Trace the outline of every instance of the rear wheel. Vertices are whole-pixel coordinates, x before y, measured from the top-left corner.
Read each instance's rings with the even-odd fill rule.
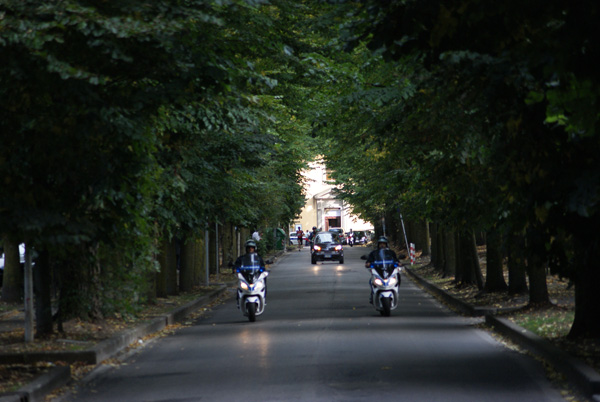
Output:
[[[382,308],[381,313],[382,316],[389,317],[391,313],[391,299],[386,297],[381,299]]]
[[[315,257],[313,256],[311,256],[311,263],[314,265],[318,264],[317,263],[317,261]]]
[[[341,257],[339,260],[340,265],[341,264],[344,264],[344,257]]]
[[[248,318],[250,322],[255,322],[256,318],[256,303],[249,303],[247,306]]]

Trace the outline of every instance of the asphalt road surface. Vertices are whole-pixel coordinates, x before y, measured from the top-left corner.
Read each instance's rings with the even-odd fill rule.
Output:
[[[146,401],[150,402],[223,401],[487,401],[565,401],[545,377],[541,365],[532,358],[508,349],[483,330],[476,328],[473,320],[452,314],[403,276],[400,306],[388,317],[383,317],[369,305],[368,273],[360,256],[369,250],[363,247],[346,248],[345,265],[329,262],[311,265],[308,249],[289,253],[272,266],[265,313],[252,324],[237,310],[233,290],[230,298],[192,326],[180,329],[173,335],[159,339],[134,354],[122,365],[104,371],[68,398],[73,401]]]

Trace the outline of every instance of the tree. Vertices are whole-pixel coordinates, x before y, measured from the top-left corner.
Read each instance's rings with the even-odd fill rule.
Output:
[[[544,300],[542,274],[546,262],[575,252],[576,246],[568,241],[555,244],[559,238],[585,243],[597,237],[590,231],[596,220],[598,184],[597,167],[592,167],[590,157],[598,148],[596,100],[598,96],[598,75],[588,67],[600,51],[598,45],[588,40],[599,30],[594,22],[599,6],[590,1],[573,4],[550,2],[543,5],[506,2],[490,5],[467,1],[418,3],[399,1],[381,2],[364,1],[346,38],[350,46],[360,48],[363,38],[373,50],[391,61],[420,56],[432,78],[446,77],[446,87],[429,80],[441,101],[440,88],[445,92],[455,84],[465,90],[454,92],[459,102],[441,104],[430,117],[434,125],[456,125],[463,133],[473,119],[479,124],[464,137],[474,144],[491,144],[482,172],[492,172],[483,183],[491,186],[484,193],[502,195],[491,199],[493,207],[483,214],[476,210],[474,215],[492,224],[494,217],[517,234],[528,232],[526,246],[533,301]],[[571,336],[598,336],[598,320],[594,290],[599,285],[593,268],[584,268],[586,263],[572,259],[572,264],[563,264],[555,271],[577,278],[584,294],[580,300]],[[440,154],[438,160],[447,164],[444,171],[457,173],[448,163],[460,153]],[[440,118],[445,111],[455,118]],[[461,118],[466,112],[471,117],[467,120]],[[437,192],[443,183],[434,183]],[[460,193],[461,204],[466,194]]]
[[[158,268],[152,257],[160,241],[170,241],[176,230],[196,234],[203,231],[208,216],[245,223],[268,217],[260,192],[278,189],[276,203],[287,202],[276,217],[283,220],[295,215],[301,189],[296,172],[302,164],[297,151],[290,154],[283,135],[273,130],[273,117],[264,105],[276,83],[265,70],[255,68],[253,64],[274,53],[285,54],[278,37],[259,36],[270,17],[251,1],[232,2],[226,5],[216,1],[96,3],[72,0],[48,3],[7,1],[0,6],[0,56],[8,62],[0,66],[0,129],[3,145],[0,155],[0,169],[8,196],[0,201],[0,227],[12,238],[34,244],[38,250],[50,252],[51,265],[61,267],[61,315],[65,318],[74,315],[98,318],[102,311],[119,308],[147,292],[147,272]],[[261,175],[283,173],[275,187],[265,188]],[[87,269],[69,276],[69,268],[80,264]],[[251,21],[253,30],[242,24]],[[127,285],[129,292],[118,291]]]

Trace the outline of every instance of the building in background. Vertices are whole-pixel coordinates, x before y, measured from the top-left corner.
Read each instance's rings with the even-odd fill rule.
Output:
[[[351,214],[351,206],[347,203],[340,199],[337,199],[333,193],[334,186],[328,183],[327,171],[324,164],[318,162],[314,162],[309,165],[311,168],[303,173],[306,180],[306,203],[299,218],[295,220],[290,230],[295,231],[299,227],[305,232],[310,231],[315,226],[320,230],[324,231],[334,227],[341,227],[346,233],[350,230],[372,230],[373,225]]]

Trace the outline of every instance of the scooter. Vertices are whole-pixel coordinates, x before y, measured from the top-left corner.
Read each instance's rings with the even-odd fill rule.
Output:
[[[347,242],[350,247],[353,247],[354,243],[354,237],[353,235],[349,235],[347,238]]]
[[[250,322],[254,322],[257,316],[261,315],[264,311],[266,303],[266,279],[270,272],[266,268],[256,265],[244,265],[236,269],[238,279],[237,300],[237,306],[242,312],[244,316],[247,316]]]
[[[399,286],[401,282],[401,278],[400,273],[404,267],[393,261],[380,260],[372,263],[369,269],[371,273],[371,279],[370,281],[372,293],[372,302],[375,308],[383,316],[389,317],[392,310],[396,309],[398,305],[398,294]]]

